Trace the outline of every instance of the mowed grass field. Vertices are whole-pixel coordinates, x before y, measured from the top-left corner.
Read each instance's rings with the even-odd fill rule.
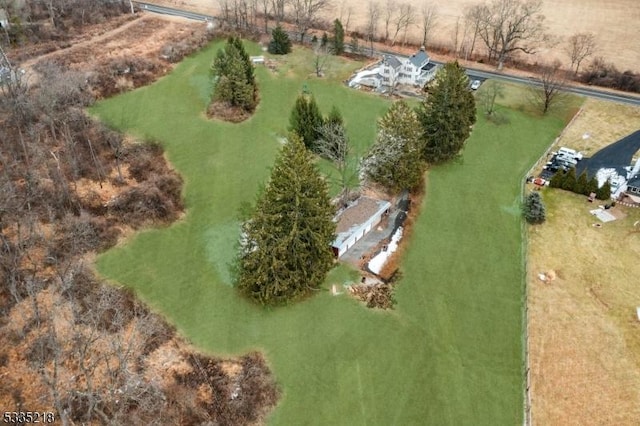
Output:
[[[513,110],[503,110],[511,123],[497,126],[479,119],[462,160],[430,171],[422,212],[409,239],[394,312],[371,311],[346,295],[331,296],[328,285],[357,279],[357,274],[343,266],[330,273],[325,289],[307,301],[288,307],[266,310],[241,299],[232,287],[228,269],[238,236],[237,210],[242,202],[254,200],[258,187],[266,181],[295,99],[304,84],[314,93],[325,114],[334,103],[343,112],[356,152],[361,153],[374,141],[376,119],[388,108],[388,100],[348,89],[338,82],[353,64],[336,64],[333,79],[307,78],[310,71],[283,65],[281,76],[261,67],[256,71],[261,90],[261,103],[254,117],[240,125],[208,121],[203,114],[209,94],[209,65],[219,44],[215,44],[180,64],[174,72],[153,85],[100,103],[91,110],[107,123],[138,136],[156,139],[164,145],[169,159],[185,179],[186,218],[167,228],[144,231],[98,258],[97,267],[104,277],[132,288],[200,348],[221,355],[237,355],[253,349],[263,351],[283,392],[281,402],[269,419],[272,424],[334,424],[355,425],[478,424],[513,425],[523,421],[523,275],[519,205],[521,177],[565,125],[560,117],[535,118]],[[298,50],[286,63],[309,63],[307,51]],[[258,52],[257,46],[249,45],[252,54]]]

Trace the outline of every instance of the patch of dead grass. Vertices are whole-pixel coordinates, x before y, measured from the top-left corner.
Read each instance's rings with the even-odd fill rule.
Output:
[[[640,129],[640,108],[632,106],[589,98],[585,102],[578,115],[570,126],[563,133],[559,146],[566,146],[581,151],[587,156],[591,156],[602,148]]]
[[[594,207],[583,197],[563,191],[548,189],[543,192],[548,208],[548,220],[544,225],[531,228],[529,248],[529,337],[533,420],[539,424],[635,424],[640,416],[640,407],[637,403],[640,399],[640,323],[636,316],[636,306],[640,306],[640,289],[637,284],[640,273],[640,233],[634,232],[634,222],[640,219],[640,209],[617,207],[626,217],[617,221],[603,224],[598,228],[591,226],[598,220],[588,212]],[[538,274],[550,270],[556,271],[556,279],[544,283],[538,279]]]
[[[640,209],[617,206],[611,210],[618,220],[603,224],[588,211],[598,206],[587,202],[585,197],[559,190],[545,189],[543,193],[548,217],[545,225],[529,228],[528,279],[529,338],[533,421],[539,424],[630,424],[636,424],[640,414],[640,325],[635,311],[640,304],[640,288],[637,284],[640,276],[640,227],[634,225],[640,218]],[[588,156],[640,128],[640,108],[603,101],[587,99],[579,114],[563,132],[555,147],[566,146],[582,151]],[[537,274],[555,272],[554,280],[541,281]]]

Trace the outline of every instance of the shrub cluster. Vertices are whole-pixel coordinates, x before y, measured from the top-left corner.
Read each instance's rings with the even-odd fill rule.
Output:
[[[632,92],[640,93],[640,74],[629,70],[622,72],[617,69],[612,63],[608,63],[602,58],[596,58],[587,69],[580,75],[580,81],[587,84],[594,85]]]
[[[523,207],[523,213],[526,221],[530,224],[540,224],[545,222],[546,218],[546,209],[539,192],[535,191],[528,194],[525,200]]]

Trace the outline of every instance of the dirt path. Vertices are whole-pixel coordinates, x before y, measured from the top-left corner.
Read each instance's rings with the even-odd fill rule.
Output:
[[[40,62],[46,61],[54,57],[74,50],[83,47],[103,41],[126,30],[144,20],[150,18],[144,14],[143,16],[128,22],[121,26],[97,36],[75,43],[68,47],[51,52],[28,60],[21,64],[21,67],[27,71],[31,71],[35,73],[33,70],[33,66]]]
[[[36,64],[44,62],[55,57],[92,44],[100,42],[119,34],[135,25],[138,25],[142,20],[149,19],[149,17],[144,15],[116,28],[103,33],[95,37],[88,38],[73,44],[66,48],[61,49],[42,55],[33,58],[22,63],[21,68],[27,73],[29,85],[35,85],[39,83],[40,79],[40,75],[34,68]]]
[[[182,18],[158,15],[144,14],[142,16],[127,22],[115,28],[93,36],[85,35],[72,42],[71,46],[29,59],[21,64],[21,68],[27,71],[29,85],[34,85],[39,82],[40,76],[36,69],[36,65],[54,59],[59,59],[64,56],[66,65],[81,69],[97,66],[101,61],[108,60],[118,57],[128,57],[137,58],[150,55],[156,56],[163,45],[170,41],[175,41],[188,31],[192,31],[203,24],[194,21],[190,21]]]

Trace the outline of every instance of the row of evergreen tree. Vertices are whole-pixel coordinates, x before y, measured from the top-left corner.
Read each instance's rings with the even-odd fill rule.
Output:
[[[589,196],[591,193],[595,193],[598,200],[609,200],[611,196],[611,189],[610,182],[606,181],[601,187],[598,187],[598,182],[595,176],[589,178],[585,169],[577,178],[576,176],[576,168],[572,168],[567,171],[560,170],[554,174],[549,183],[549,186],[553,188],[558,188],[580,194]]]

